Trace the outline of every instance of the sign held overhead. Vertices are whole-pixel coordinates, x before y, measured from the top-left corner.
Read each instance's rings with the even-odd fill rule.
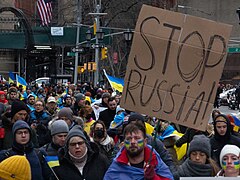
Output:
[[[128,66],[124,81],[125,83],[121,102],[121,106],[129,110],[145,114],[197,129],[201,130],[205,130],[212,109],[218,83],[225,63],[227,52],[227,45],[231,32],[232,26],[192,16],[143,5],[137,22],[132,46],[128,61]]]

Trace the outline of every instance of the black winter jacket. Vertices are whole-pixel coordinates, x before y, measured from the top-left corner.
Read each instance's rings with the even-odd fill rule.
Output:
[[[65,150],[63,148],[60,150],[59,157],[60,166],[56,167],[53,168],[57,175],[59,179],[64,180],[102,180],[110,164],[110,163],[107,157],[99,152],[99,148],[96,144],[91,142],[89,147],[88,145],[88,156],[87,161],[83,169],[83,174],[80,173],[78,169],[73,163],[70,158],[70,157],[67,151],[65,154]]]

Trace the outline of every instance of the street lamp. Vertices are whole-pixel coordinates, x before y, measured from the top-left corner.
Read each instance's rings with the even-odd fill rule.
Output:
[[[131,41],[133,36],[133,32],[129,29],[126,29],[128,30],[124,32],[124,37],[126,41],[126,42],[130,42]]]
[[[130,49],[130,43],[132,40],[133,36],[133,32],[129,29],[126,29],[128,30],[123,33],[124,35],[125,40],[127,45],[127,51],[126,58],[127,60],[129,55]]]
[[[86,39],[87,41],[91,41],[92,35],[91,31],[89,29],[86,33]]]
[[[239,21],[239,25],[240,23],[240,6],[236,11],[236,12],[238,15]]]

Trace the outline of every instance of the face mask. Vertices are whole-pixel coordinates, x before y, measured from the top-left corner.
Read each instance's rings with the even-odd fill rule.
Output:
[[[95,130],[94,132],[94,136],[98,138],[103,138],[104,136],[104,131],[102,130]]]

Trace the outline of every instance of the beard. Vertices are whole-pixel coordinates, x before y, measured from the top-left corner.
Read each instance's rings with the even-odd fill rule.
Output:
[[[133,148],[135,149],[131,148],[127,149],[127,153],[129,157],[134,158],[132,157],[136,157],[141,154],[144,149],[142,146],[141,148],[137,149]]]

